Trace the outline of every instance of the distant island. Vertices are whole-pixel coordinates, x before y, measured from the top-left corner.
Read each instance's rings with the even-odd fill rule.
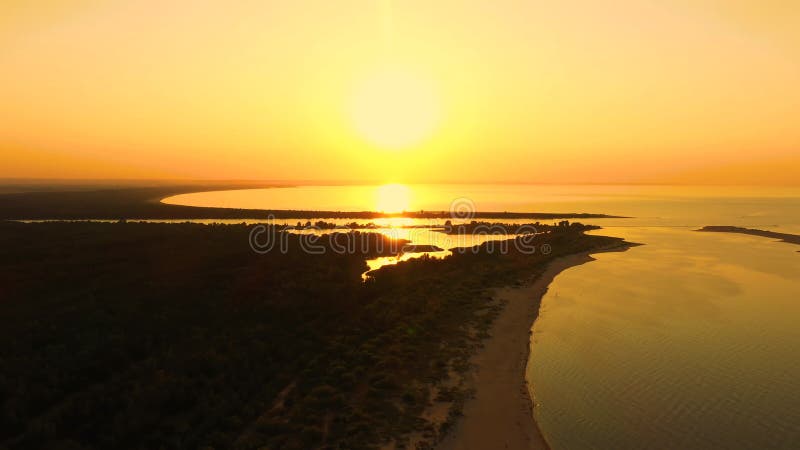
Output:
[[[600,229],[600,227],[595,225],[588,225],[580,223],[571,223],[565,219],[554,225],[544,224],[539,222],[523,224],[510,224],[495,222],[477,221],[461,224],[453,224],[448,220],[441,229],[437,231],[450,235],[465,235],[469,234],[476,235],[507,234],[511,235],[516,234],[535,234],[541,232],[548,232],[556,229],[569,229],[578,232]]]
[[[695,231],[706,232],[720,232],[746,234],[777,239],[781,240],[783,242],[800,245],[800,235],[794,234],[784,233],[755,229],[732,226],[707,226]]]
[[[173,205],[162,203],[162,199],[176,195],[194,192],[277,187],[277,185],[244,183],[221,184],[217,183],[197,184],[186,183],[178,185],[136,186],[119,188],[101,187],[79,189],[73,186],[53,186],[22,192],[18,189],[0,193],[0,220],[65,220],[174,219],[291,219],[380,219],[384,218],[449,219],[452,214],[448,211],[410,211],[399,213],[386,213],[371,211],[331,211],[243,209]],[[568,212],[564,213],[518,212],[476,212],[473,218],[523,219],[545,220],[568,219],[621,218],[612,215]]]
[[[444,249],[437,246],[436,245],[422,244],[417,245],[413,244],[409,244],[402,246],[401,253],[420,253],[433,252],[444,251]]]

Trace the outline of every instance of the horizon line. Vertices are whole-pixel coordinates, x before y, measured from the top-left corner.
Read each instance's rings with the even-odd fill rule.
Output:
[[[418,181],[408,182],[395,180],[387,181],[370,180],[312,179],[228,178],[140,178],[136,177],[124,178],[92,178],[70,177],[49,178],[41,177],[0,177],[0,185],[8,185],[19,184],[26,185],[63,184],[74,185],[103,183],[108,184],[138,184],[142,183],[175,184],[181,183],[200,184],[232,184],[236,183],[251,184],[278,184],[282,187],[313,186],[381,185],[392,184],[415,185],[531,185],[554,186],[696,186],[709,187],[713,186],[726,187],[800,187],[800,181],[796,183],[765,182],[761,183],[716,182],[704,183],[661,182],[605,181],[566,181],[562,182],[542,181],[493,181],[487,180],[465,181],[442,180],[434,181]]]

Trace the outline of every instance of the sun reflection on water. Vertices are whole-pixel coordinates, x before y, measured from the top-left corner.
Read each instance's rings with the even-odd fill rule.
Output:
[[[408,186],[401,184],[386,184],[377,187],[375,190],[375,210],[380,212],[389,213],[399,213],[409,210],[411,203],[411,190]]]

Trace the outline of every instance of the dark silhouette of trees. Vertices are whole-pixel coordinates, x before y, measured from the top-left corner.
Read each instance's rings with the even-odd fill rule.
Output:
[[[518,279],[555,255],[578,251],[615,241],[565,230],[545,237],[554,249],[553,255],[465,253],[443,260],[423,258],[380,269],[366,285],[361,278],[366,258],[375,256],[383,235],[365,233],[371,245],[361,253],[309,255],[301,251],[297,235],[287,235],[289,252],[254,253],[248,245],[248,225],[147,224],[128,221],[117,223],[0,223],[0,390],[0,448],[19,449],[59,448],[287,448],[372,448],[421,426],[420,412],[429,401],[430,385],[440,379],[480,341],[464,331],[468,325],[484,331],[492,318],[475,314],[487,306],[486,288]]]

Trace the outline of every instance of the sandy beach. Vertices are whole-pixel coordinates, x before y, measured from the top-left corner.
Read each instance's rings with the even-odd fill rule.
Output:
[[[598,252],[593,251],[560,258],[550,263],[545,272],[531,283],[520,287],[508,287],[496,290],[495,295],[507,303],[493,324],[490,337],[472,360],[476,368],[471,377],[470,384],[477,394],[465,404],[462,417],[453,430],[442,442],[438,448],[445,450],[530,449],[548,449],[547,445],[533,418],[532,402],[529,395],[525,379],[525,370],[529,354],[530,331],[538,313],[541,300],[555,276],[564,270],[594,260],[589,254]]]

